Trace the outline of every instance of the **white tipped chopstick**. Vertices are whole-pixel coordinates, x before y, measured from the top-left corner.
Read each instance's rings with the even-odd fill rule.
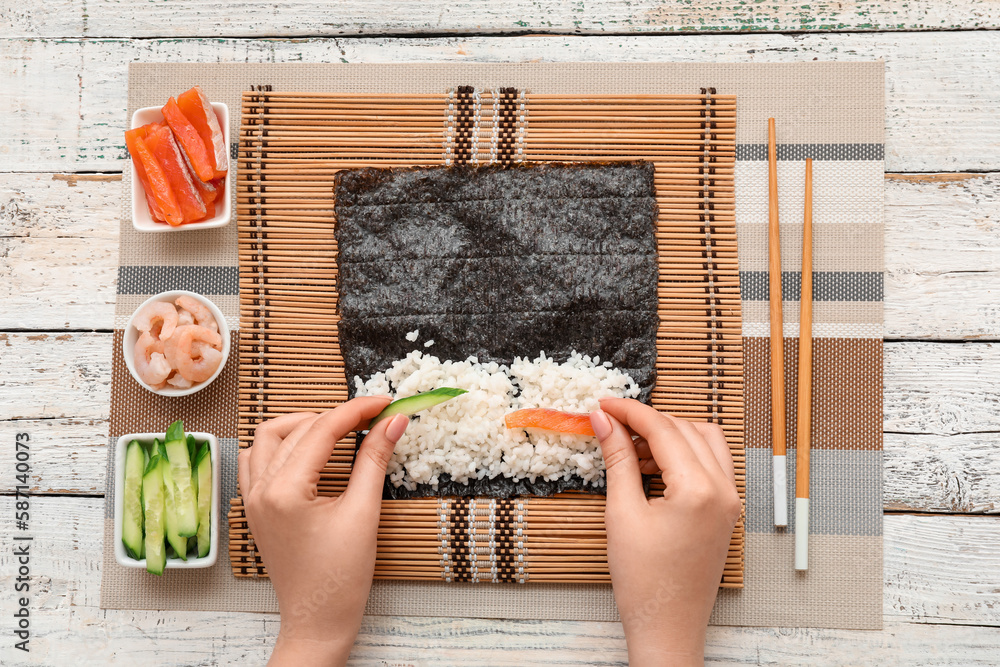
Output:
[[[812,343],[811,332],[812,308],[812,159],[806,159],[805,172],[805,204],[803,224],[802,265],[800,313],[799,354],[797,409],[796,476],[795,527],[795,570],[808,570],[809,505],[811,392]]]
[[[778,209],[775,118],[768,118],[769,206],[769,296],[771,375],[772,436],[773,460],[774,522],[777,527],[787,527],[786,434],[783,351],[782,290],[782,272],[780,252],[780,233]]]

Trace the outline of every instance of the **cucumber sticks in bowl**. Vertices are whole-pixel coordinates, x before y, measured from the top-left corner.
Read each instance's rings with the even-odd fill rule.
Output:
[[[174,502],[173,504],[177,521],[177,533],[183,537],[194,537],[197,532],[197,507],[192,482],[192,457],[188,443],[189,439],[185,436],[182,422],[178,421],[173,423],[167,431],[164,446],[170,470],[170,477],[173,484]]]
[[[195,463],[195,479],[197,486],[197,510],[198,518],[197,541],[197,556],[201,558],[206,557],[210,551],[211,533],[212,481],[213,471],[209,444],[205,441],[200,446],[194,459]]]
[[[165,566],[166,554],[164,541],[165,523],[163,480],[162,474],[163,468],[160,464],[159,454],[153,454],[142,478],[142,495],[145,521],[144,532],[145,555],[147,564],[147,571],[161,576]]]
[[[128,555],[136,560],[144,557],[143,536],[143,505],[141,492],[143,476],[148,458],[146,451],[137,440],[132,440],[127,447],[125,462],[125,477],[123,509],[122,539]]]
[[[155,574],[162,574],[169,555],[183,561],[206,558],[211,552],[213,485],[212,445],[184,432],[181,420],[170,425],[162,441],[158,438],[147,442],[132,439],[125,452],[121,525],[122,542],[128,557],[134,560],[146,559],[146,570]]]

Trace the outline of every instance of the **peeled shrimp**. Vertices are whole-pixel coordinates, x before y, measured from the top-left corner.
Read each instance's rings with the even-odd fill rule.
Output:
[[[186,309],[182,308],[178,308],[178,326],[195,324],[195,320],[193,314]]]
[[[145,330],[136,342],[134,350],[134,362],[137,374],[145,383],[159,389],[173,370],[165,357],[164,350],[164,342],[153,337],[149,332]]]
[[[165,341],[164,353],[169,364],[176,369],[181,376],[192,382],[202,382],[209,379],[221,363],[222,355],[219,349],[222,343],[221,336],[216,332],[198,325],[178,326],[173,335]]]
[[[195,384],[185,378],[176,371],[172,376],[167,378],[166,384],[174,388],[181,389],[186,389],[191,387]]]
[[[178,307],[186,310],[190,312],[199,326],[204,327],[215,332],[219,331],[218,325],[211,311],[203,304],[197,300],[186,295],[181,295],[175,299],[175,303]]]
[[[196,364],[201,366],[207,369],[209,377],[215,372],[222,360],[222,351],[216,347],[200,341],[194,341],[192,345],[192,357]]]
[[[153,338],[166,339],[170,337],[178,323],[178,313],[174,306],[168,302],[154,302],[142,309],[136,316],[133,324],[140,333],[149,333]]]

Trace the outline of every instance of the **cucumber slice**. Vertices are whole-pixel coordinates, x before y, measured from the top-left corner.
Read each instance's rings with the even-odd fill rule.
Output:
[[[172,467],[168,460],[165,447],[161,442],[159,446],[158,465],[162,475],[164,494],[164,519],[166,539],[170,544],[179,558],[186,561],[187,545],[187,537],[179,534],[178,527],[178,518],[176,508],[176,500],[175,485],[172,474]]]
[[[142,480],[145,463],[142,447],[137,440],[132,440],[127,447],[125,459],[124,470],[123,512],[122,521],[122,541],[129,556],[135,559],[140,559],[143,548],[143,512],[141,498]]]
[[[194,436],[191,434],[187,434],[186,439],[187,448],[188,448],[189,461],[193,469],[196,457],[196,453],[198,448]]]
[[[172,483],[173,507],[176,517],[176,531],[180,537],[194,537],[197,533],[197,506],[194,492],[192,488],[192,470],[187,438],[184,434],[182,421],[176,421],[168,428],[165,440],[166,459],[169,463]],[[179,550],[180,553],[187,553]]]
[[[141,483],[140,485],[140,509],[143,515],[143,535],[140,544],[139,559],[143,559],[146,557],[145,540],[145,502],[141,492]],[[142,472],[140,476],[140,483],[147,470],[150,459],[149,450],[151,446],[147,443],[140,443],[143,459],[142,468]]]
[[[159,456],[154,454],[150,460],[143,475],[141,491],[144,514],[145,531],[144,546],[148,572],[158,575],[162,575],[165,566],[166,554],[164,539],[164,519],[165,507],[163,489],[162,469],[159,463]]]
[[[197,444],[193,435],[188,434],[186,440],[189,454],[189,458],[191,469],[192,479],[191,483],[195,501],[196,509],[198,504],[198,483],[196,463],[196,455],[198,448]]]
[[[381,421],[397,414],[404,414],[408,416],[442,403],[468,392],[467,390],[448,387],[443,387],[393,401],[369,423],[369,430]]]
[[[201,558],[206,557],[210,551],[211,533],[211,522],[213,470],[209,443],[205,442],[201,444],[195,459],[195,467],[198,484],[198,517],[199,521],[197,537],[197,555]]]

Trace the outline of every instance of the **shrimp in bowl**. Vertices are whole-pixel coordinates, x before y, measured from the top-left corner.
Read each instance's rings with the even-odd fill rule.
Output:
[[[127,367],[136,381],[150,392],[166,396],[183,396],[196,392],[208,385],[220,374],[226,363],[230,349],[229,331],[221,311],[209,300],[192,292],[178,290],[159,294],[146,301],[133,314],[125,330],[122,352]]]

